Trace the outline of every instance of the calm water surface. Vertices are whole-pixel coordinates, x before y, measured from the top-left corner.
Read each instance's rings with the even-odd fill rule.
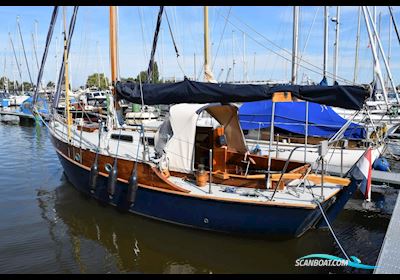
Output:
[[[346,268],[299,268],[294,266],[296,258],[313,253],[325,253],[343,257],[329,232],[325,231],[310,231],[300,238],[287,240],[272,239],[267,236],[262,239],[251,239],[188,229],[151,220],[130,214],[122,214],[110,207],[101,206],[94,200],[85,198],[72,187],[65,179],[62,167],[50,142],[46,128],[0,123],[0,195],[2,199],[0,219],[0,273],[322,273],[372,273],[369,271]],[[378,257],[379,252],[389,220],[388,218],[361,212],[344,210],[334,224],[334,228],[343,246],[349,255],[357,256],[363,263],[374,265]]]

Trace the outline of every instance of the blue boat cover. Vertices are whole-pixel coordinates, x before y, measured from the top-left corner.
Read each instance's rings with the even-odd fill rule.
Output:
[[[309,102],[308,131],[309,136],[328,138],[332,137],[347,121],[339,116],[331,107]],[[306,102],[277,102],[275,108],[274,126],[287,131],[298,134],[305,135],[306,111]],[[270,127],[272,108],[272,100],[263,100],[265,101],[248,102],[243,104],[239,110],[239,117],[241,126],[243,130],[249,130]],[[345,138],[354,140],[359,139],[364,139],[366,135],[365,129],[361,126],[352,122],[344,134]]]
[[[38,112],[41,113],[45,114],[49,114],[49,110],[48,105],[46,99],[42,98],[38,98],[36,104],[34,105],[38,108]],[[24,101],[20,106],[21,113],[22,112],[26,114],[32,115],[32,107],[33,97],[30,97]]]

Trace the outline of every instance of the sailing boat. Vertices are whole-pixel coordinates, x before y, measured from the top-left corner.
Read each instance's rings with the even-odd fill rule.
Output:
[[[246,147],[234,102],[244,102],[291,96],[305,100],[352,109],[360,109],[365,99],[369,94],[365,88],[354,86],[335,86],[329,87],[286,85],[280,86],[219,84],[190,81],[186,79],[181,82],[170,84],[141,84],[117,81],[117,63],[116,8],[112,6],[110,10],[110,47],[112,80],[114,87],[110,100],[107,121],[94,126],[74,122],[68,114],[65,118],[55,113],[48,125],[50,136],[67,178],[75,188],[100,202],[114,206],[121,210],[166,222],[205,230],[250,235],[274,234],[298,237],[311,228],[321,228],[324,224],[321,208],[325,213],[332,222],[358,186],[348,179],[314,173],[310,164],[289,160],[282,160],[250,154]],[[154,146],[149,143],[144,134],[143,124],[135,128],[123,127],[118,120],[118,99],[124,99],[133,103],[149,105],[166,104],[172,105],[168,117],[159,128],[154,139]],[[197,125],[201,113],[209,113],[218,125],[207,127]],[[69,73],[66,63],[65,74]],[[69,55],[65,52],[65,61]]]

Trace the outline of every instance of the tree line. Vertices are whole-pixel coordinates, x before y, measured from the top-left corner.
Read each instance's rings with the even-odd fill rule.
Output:
[[[102,90],[108,89],[110,85],[110,83],[107,77],[105,77],[104,73],[94,73],[90,75],[89,75],[86,81],[86,86],[87,88],[94,87],[99,88]],[[148,77],[147,71],[141,71],[135,78],[133,77],[121,77],[121,82],[129,82],[127,81],[139,83],[140,82],[144,83],[147,81]],[[162,81],[160,80],[158,67],[157,62],[155,62],[153,68],[151,83],[161,83]]]

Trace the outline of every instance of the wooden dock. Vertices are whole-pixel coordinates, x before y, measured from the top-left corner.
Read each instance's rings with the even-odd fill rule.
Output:
[[[400,274],[400,195],[397,198],[395,207],[386,233],[376,266],[378,267],[374,269],[374,274]]]

